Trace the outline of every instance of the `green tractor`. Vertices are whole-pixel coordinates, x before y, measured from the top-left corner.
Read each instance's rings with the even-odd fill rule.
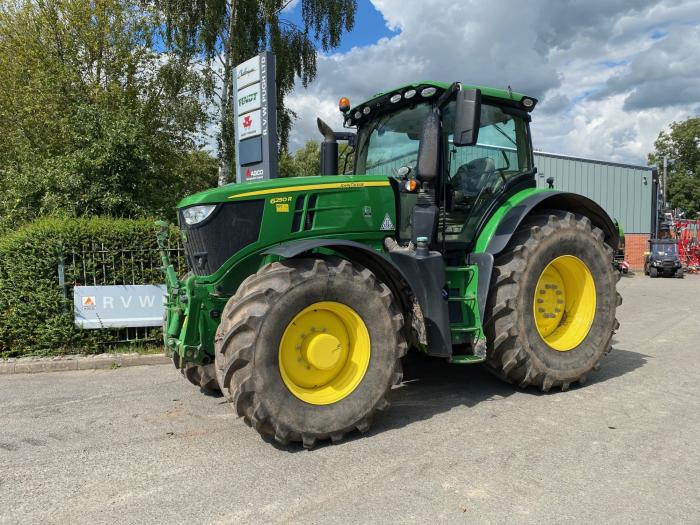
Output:
[[[164,338],[175,364],[190,381],[206,390],[221,390],[244,421],[263,435],[282,443],[300,441],[307,449],[322,439],[337,442],[354,429],[366,431],[377,411],[387,410],[390,389],[402,381],[402,359],[409,349],[456,364],[483,364],[500,378],[517,386],[567,390],[574,382],[582,383],[610,349],[620,297],[616,292],[617,274],[610,263],[618,242],[618,229],[602,208],[582,195],[536,188],[529,122],[536,99],[510,91],[435,82],[420,82],[382,93],[351,109],[346,99],[340,99],[346,127],[357,132],[335,132],[319,119],[322,175],[221,186],[187,197],[177,207],[190,274],[179,280],[163,249],[168,288]],[[347,141],[354,150],[353,173],[338,175],[338,140]]]

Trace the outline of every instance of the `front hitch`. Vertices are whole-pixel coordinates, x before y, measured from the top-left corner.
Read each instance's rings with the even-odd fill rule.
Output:
[[[159,228],[156,237],[162,263],[161,269],[165,276],[167,290],[163,328],[163,338],[168,354],[177,351],[178,343],[177,337],[184,320],[184,314],[179,295],[182,283],[179,280],[177,274],[169,256],[168,247],[170,224],[165,221],[156,221],[155,223]]]
[[[156,221],[155,224],[160,228],[156,235],[158,247],[163,265],[161,268],[165,275],[167,288],[169,292],[173,290],[178,290],[181,284],[178,278],[173,265],[170,259],[168,249],[169,232],[170,224],[166,221]]]

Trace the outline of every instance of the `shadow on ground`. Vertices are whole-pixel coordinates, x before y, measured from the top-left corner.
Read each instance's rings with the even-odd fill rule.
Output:
[[[535,396],[562,395],[557,388],[546,394],[535,388],[520,389],[493,376],[484,366],[447,364],[443,361],[414,354],[406,359],[404,365],[404,381],[400,386],[392,390],[390,397],[391,406],[386,412],[377,415],[367,435],[371,436],[407,426],[419,421],[426,420],[460,406],[472,407],[485,402],[498,402],[518,392]],[[650,356],[632,351],[614,348],[612,352],[603,358],[600,370],[591,374],[586,385],[572,385],[571,390],[584,389],[629,373],[645,364]],[[297,452],[303,449],[297,444],[282,446],[271,439],[270,443],[277,448],[290,452]],[[344,443],[352,441],[362,436],[359,432],[354,432],[346,436]],[[314,449],[322,448],[330,444],[326,442],[319,442]]]
[[[378,420],[372,432],[377,432],[402,427],[417,421],[425,420],[458,406],[471,407],[484,402],[496,402],[518,392],[539,396],[556,395],[561,393],[556,388],[546,394],[535,388],[520,389],[493,376],[484,366],[464,365],[449,365],[433,359],[414,359],[407,363],[404,383],[392,392],[392,406],[385,416]],[[586,385],[572,385],[571,390],[584,389],[626,374],[643,366],[650,356],[635,352],[616,348],[602,359],[600,370],[591,374]]]

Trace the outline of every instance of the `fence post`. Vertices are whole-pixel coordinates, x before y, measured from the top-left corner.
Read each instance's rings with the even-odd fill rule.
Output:
[[[63,299],[61,307],[61,310],[64,314],[66,310],[67,298],[67,293],[65,281],[65,260],[62,248],[58,255],[58,279]]]

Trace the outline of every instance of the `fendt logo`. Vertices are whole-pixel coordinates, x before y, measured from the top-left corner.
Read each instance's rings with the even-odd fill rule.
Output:
[[[238,103],[239,107],[256,101],[257,97],[257,92],[253,92],[238,99]]]
[[[252,118],[249,116],[251,115],[246,115],[243,120],[243,125],[246,129],[250,128],[253,123]]]

